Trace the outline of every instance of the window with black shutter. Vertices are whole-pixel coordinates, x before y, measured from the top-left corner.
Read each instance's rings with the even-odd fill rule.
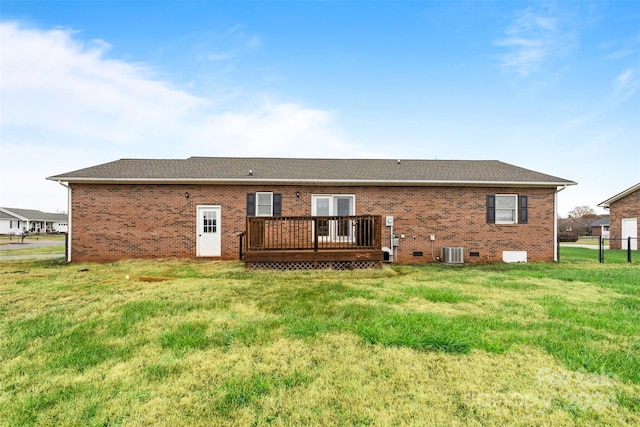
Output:
[[[273,196],[273,216],[281,216],[282,214],[282,196],[283,195],[274,193]]]
[[[269,192],[259,192],[255,193],[247,193],[247,216],[282,216],[282,196],[283,195]]]
[[[256,208],[255,197],[256,197],[255,193],[248,193],[247,196],[247,216],[250,217],[256,216]]]
[[[497,224],[524,224],[528,223],[528,196],[519,196],[515,194],[495,194],[486,196],[486,222]]]
[[[518,222],[522,224],[524,224],[528,223],[528,197],[526,196],[520,196],[519,201],[519,211]]]
[[[487,195],[486,208],[486,222],[489,223],[495,223],[495,196],[493,195]]]

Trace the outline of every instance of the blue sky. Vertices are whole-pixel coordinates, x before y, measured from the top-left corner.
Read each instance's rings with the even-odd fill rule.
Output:
[[[303,2],[129,1],[0,1],[0,76],[0,205],[53,211],[66,210],[67,190],[44,177],[122,158],[184,158],[192,156],[274,156],[457,159],[495,159],[579,182],[559,194],[559,213],[564,215],[575,206],[595,205],[640,181],[640,1],[477,2],[413,1],[307,1]]]

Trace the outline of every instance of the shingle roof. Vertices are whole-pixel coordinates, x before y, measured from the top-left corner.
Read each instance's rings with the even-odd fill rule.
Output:
[[[0,219],[5,219],[12,220],[21,219],[16,216],[1,210],[0,211]]]
[[[591,227],[594,227],[606,225],[610,225],[610,218],[607,214],[607,216],[604,216],[595,221],[591,224]]]
[[[610,207],[610,204],[615,202],[635,192],[636,191],[640,190],[640,183],[638,183],[631,187],[606,200],[598,204],[599,207],[608,208]]]
[[[24,218],[30,221],[68,221],[68,214],[52,213],[48,213],[37,210],[15,208],[1,207],[3,212],[16,217]]]
[[[324,183],[338,185],[457,185],[461,184],[472,185],[490,184],[547,186],[574,185],[575,182],[498,161],[488,160],[407,160],[385,159],[328,159],[212,157],[193,157],[186,159],[123,159],[46,178],[53,181],[119,183],[131,182],[202,183],[289,183],[304,184]]]

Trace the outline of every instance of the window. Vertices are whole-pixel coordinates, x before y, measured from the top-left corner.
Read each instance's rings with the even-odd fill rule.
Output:
[[[487,196],[487,210],[486,214],[487,218],[487,223],[504,224],[515,224],[517,223],[524,224],[528,222],[528,196],[519,196],[515,194],[496,194]]]
[[[312,215],[317,216],[350,216],[355,214],[355,195],[312,195]]]
[[[207,210],[208,211],[203,211],[203,230],[202,228],[203,233],[216,233],[217,229],[217,218],[216,211],[212,210],[211,211]]]
[[[495,195],[495,224],[513,224],[517,222],[517,195]]]
[[[256,216],[272,216],[273,212],[273,193],[267,192],[256,192],[257,205],[257,209]]]
[[[312,216],[334,216],[345,217],[355,215],[355,195],[312,195]],[[339,219],[325,220],[319,220],[318,227],[318,235],[333,241],[344,239],[351,239],[353,234],[352,229],[353,224],[351,220],[344,218]]]
[[[281,216],[281,205],[282,195],[270,192],[247,193],[247,216]]]

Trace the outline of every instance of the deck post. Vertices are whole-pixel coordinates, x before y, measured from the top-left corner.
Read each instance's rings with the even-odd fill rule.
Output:
[[[312,219],[314,226],[314,251],[317,252],[318,250],[318,236],[319,232],[318,227],[318,223],[317,219]]]

